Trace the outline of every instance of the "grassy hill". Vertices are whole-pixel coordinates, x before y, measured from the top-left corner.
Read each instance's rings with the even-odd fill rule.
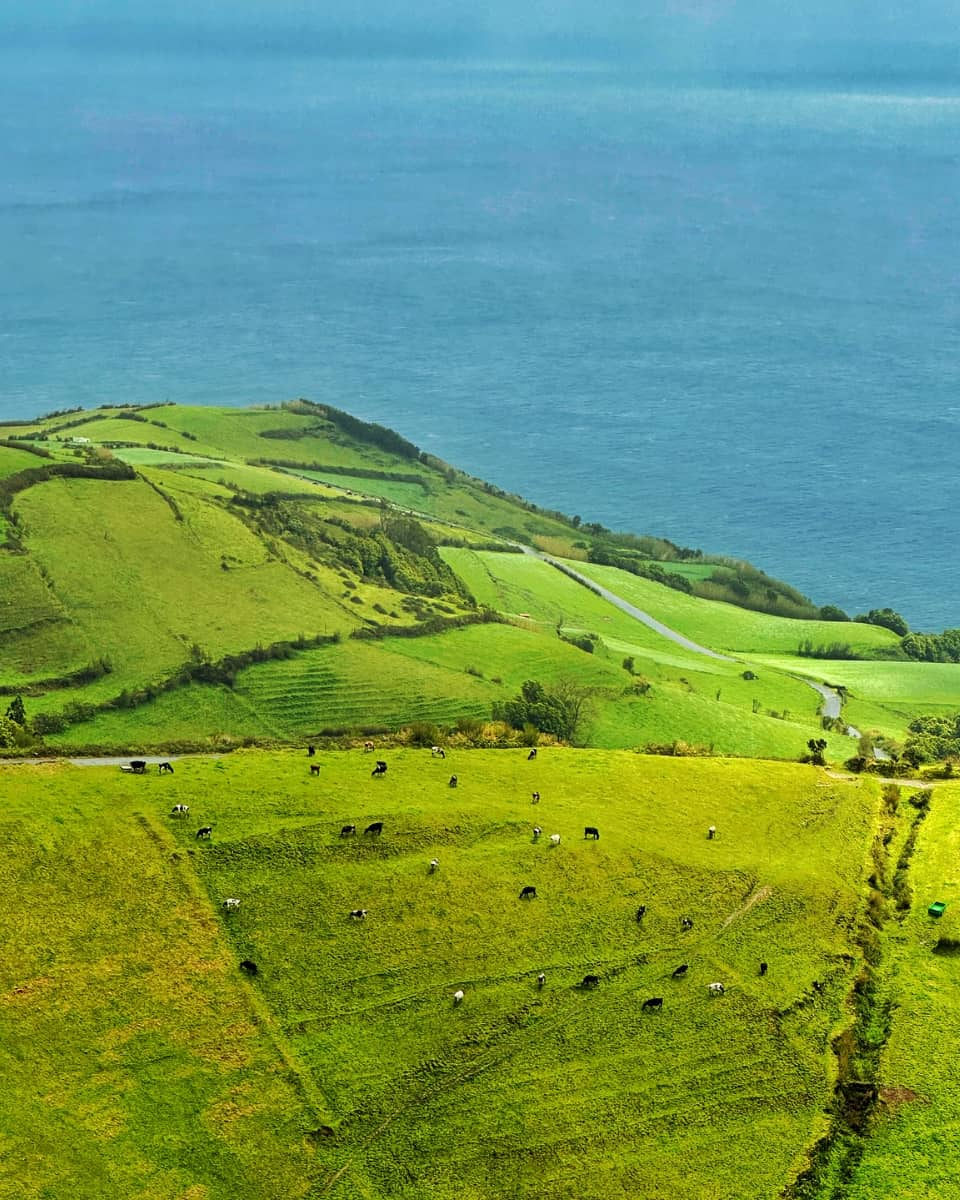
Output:
[[[693,748],[698,752],[796,759],[812,737],[826,736],[830,758],[845,759],[853,745],[840,729],[821,730],[821,698],[804,680],[827,680],[847,687],[847,717],[860,729],[901,740],[914,714],[946,711],[959,693],[951,666],[891,662],[832,663],[798,655],[842,638],[855,653],[889,652],[896,635],[875,625],[787,619],[689,595],[624,570],[587,563],[590,528],[526,504],[419,451],[398,435],[325,406],[298,402],[278,408],[216,409],[168,405],[59,414],[31,425],[0,429],[0,516],[7,541],[0,551],[0,688],[23,691],[33,734],[51,749],[223,744],[224,739],[287,743],[328,732],[400,729],[418,721],[449,729],[459,721],[485,719],[526,680],[574,683],[590,694],[577,741],[607,748]],[[517,553],[517,542],[568,554],[580,572],[717,655],[697,653],[637,620],[541,559]],[[707,581],[712,566],[684,561],[666,564],[672,572]],[[478,624],[488,608],[501,622]]]
[[[323,756],[318,780],[300,755],[252,753],[177,762],[174,776],[124,776],[116,768],[0,767],[17,785],[6,808],[5,952],[0,954],[0,1041],[5,1067],[3,1168],[26,1196],[67,1197],[462,1196],[606,1197],[674,1192],[689,1197],[772,1197],[798,1172],[823,1125],[833,1083],[830,1036],[850,1020],[845,998],[858,966],[857,929],[877,799],[872,784],[837,782],[808,767],[646,758],[632,754],[555,749],[529,764],[524,751],[471,751],[438,762],[426,751],[390,752],[387,778],[370,779],[370,758],[358,751]],[[340,827],[383,820],[382,838],[340,838]],[[190,804],[188,821],[169,817],[172,803]],[[214,841],[198,844],[193,831],[209,822]],[[252,980],[236,968],[242,958],[259,966]],[[596,991],[577,987],[587,973],[600,977]],[[640,1007],[655,995],[665,1001],[659,1014]],[[586,823],[600,827],[599,842],[582,839]],[[237,913],[223,913],[226,895],[242,900]],[[538,888],[535,901],[516,898],[528,883]],[[714,980],[725,982],[724,997],[707,994]],[[688,978],[670,976],[685,961]]]

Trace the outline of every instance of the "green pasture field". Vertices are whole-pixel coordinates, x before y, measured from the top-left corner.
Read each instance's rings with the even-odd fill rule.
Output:
[[[212,468],[225,465],[225,460],[219,457],[199,456],[186,450],[180,452],[176,451],[160,450],[137,446],[135,447],[119,447],[111,451],[114,457],[137,467],[144,466],[165,466],[172,465],[179,469],[191,468],[195,469]]]
[[[780,670],[788,667],[798,674],[847,688],[848,692],[844,715],[855,725],[865,731],[875,731],[899,738],[905,736],[909,722],[917,716],[954,712],[960,709],[960,665],[912,662],[841,661],[805,659],[789,661],[777,656],[753,656],[758,673],[765,666]]]
[[[257,989],[241,978],[219,918],[186,858],[178,862],[175,841],[159,808],[115,769],[88,770],[62,765],[0,766],[4,847],[0,870],[0,1196],[25,1200],[283,1200],[313,1195],[319,1168],[308,1132],[319,1124],[313,1090]]]
[[[850,1020],[845,1000],[859,965],[851,933],[861,911],[877,793],[871,781],[840,782],[810,768],[754,762],[655,759],[632,754],[543,748],[533,764],[524,751],[386,752],[387,777],[370,779],[371,756],[358,751],[320,755],[315,779],[303,754],[240,752],[223,759],[180,759],[172,776],[126,776],[116,768],[4,767],[18,782],[6,829],[18,852],[6,856],[0,902],[29,916],[1,924],[0,1015],[5,1072],[2,1168],[22,1196],[61,1200],[193,1197],[214,1200],[309,1195],[355,1198],[612,1198],[675,1195],[690,1200],[773,1200],[805,1162],[806,1149],[825,1131],[835,1069],[830,1038]],[[382,837],[340,837],[341,825],[384,821]],[[174,802],[191,805],[185,822],[168,816]],[[242,958],[258,964],[255,980],[235,969]],[[193,837],[201,823],[214,826],[210,844]],[[661,1013],[641,1010],[649,997],[664,997]],[[599,976],[594,991],[577,987],[587,973]],[[586,824],[599,827],[600,841],[582,839]],[[242,901],[236,913],[221,909],[227,895]],[[526,885],[537,887],[536,900],[517,900]],[[670,978],[679,963],[689,963],[687,979]],[[725,996],[707,994],[713,980],[724,982]]]
[[[898,640],[895,634],[885,628],[861,623],[796,620],[755,612],[722,602],[694,597],[615,568],[593,564],[571,563],[574,568],[693,640],[717,650],[746,653],[795,654],[801,641],[810,640],[816,645],[842,641],[859,650],[894,645]]]
[[[0,551],[0,680],[9,684],[60,674],[65,670],[78,668],[96,657],[93,645],[79,628],[70,621],[64,607],[40,575],[35,562],[22,555]]]
[[[41,467],[49,461],[27,451],[0,446],[0,479],[5,478],[22,470]]]
[[[177,520],[170,506],[145,483],[55,479],[31,488],[16,498],[30,550],[48,571],[56,596],[98,654],[110,657],[114,673],[94,685],[97,696],[115,694],[124,686],[161,677],[185,660],[194,641],[212,657],[299,635],[349,630],[357,621],[334,599],[269,557],[265,546],[238,521],[216,507],[180,495],[178,502],[183,520]]]
[[[682,560],[672,561],[646,560],[645,565],[657,568],[693,580],[700,580],[707,579],[718,569],[716,564],[710,564],[696,561]]]
[[[304,652],[289,660],[254,665],[241,673],[235,692],[288,736],[304,735],[327,729],[399,728],[417,720],[451,725],[459,716],[489,718],[492,700],[502,691],[487,681],[431,662],[418,662],[390,650],[406,638],[379,642],[345,640],[342,644]]]
[[[642,658],[643,650],[618,642],[612,652],[587,654],[552,635],[534,629],[511,626],[483,626],[457,630],[427,638],[390,640],[382,646],[388,653],[440,665],[455,671],[481,671],[485,679],[502,681],[501,695],[513,696],[526,678],[550,684],[564,678],[594,689],[589,716],[578,741],[603,748],[628,748],[681,740],[726,754],[794,759],[804,752],[808,738],[821,735],[818,696],[806,685],[774,671],[759,671],[757,680],[744,681],[739,665],[701,657],[681,672]],[[626,653],[635,654],[635,667],[652,685],[645,695],[629,694],[635,679],[621,667],[621,658]],[[849,738],[827,733],[829,757],[846,759],[857,747]],[[759,713],[753,713],[753,700],[759,701]]]
[[[337,490],[311,481],[293,477],[289,473],[270,468],[225,464],[221,466],[192,467],[187,470],[188,474],[216,482],[224,482],[229,486],[252,494],[261,495],[269,493],[301,494],[308,493],[319,498],[339,495]]]
[[[844,1194],[851,1200],[955,1200],[960,1196],[957,1131],[960,1127],[960,1090],[957,1086],[957,1045],[960,1040],[960,995],[957,983],[957,954],[934,953],[939,938],[960,938],[960,786],[943,784],[934,790],[929,816],[921,827],[911,865],[912,905],[899,924],[894,920],[885,939],[886,987],[891,1005],[891,1031],[880,1064],[881,1104],[862,1157]],[[933,900],[945,900],[949,906],[940,921],[928,916],[927,907]]]

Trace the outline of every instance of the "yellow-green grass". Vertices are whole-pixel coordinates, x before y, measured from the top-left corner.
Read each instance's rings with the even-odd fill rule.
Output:
[[[67,670],[78,668],[96,656],[93,645],[82,631],[70,621],[64,607],[39,574],[35,563],[25,556],[0,551],[0,677],[8,684],[60,674]]]
[[[189,468],[186,473],[219,482],[224,482],[230,487],[254,494],[261,495],[268,493],[305,494],[314,495],[318,498],[338,496],[336,489],[293,477],[289,473],[269,468],[230,464],[215,466],[197,466]]]
[[[26,469],[43,467],[47,460],[24,450],[0,446],[0,479],[4,478]]]
[[[909,873],[914,901],[901,926],[892,922],[885,940],[884,985],[891,1002],[891,1032],[881,1059],[879,1079],[882,1099],[878,1116],[865,1143],[863,1156],[843,1195],[853,1200],[955,1200],[960,1196],[957,1131],[960,1127],[960,1091],[957,1086],[956,1046],[960,1037],[960,999],[957,987],[957,955],[933,953],[939,937],[960,939],[960,787],[953,785],[936,788],[929,815],[920,830]],[[927,907],[934,899],[948,902],[946,913],[939,921],[928,916]]]
[[[181,495],[179,522],[164,499],[145,483],[55,479],[21,493],[16,501],[28,546],[48,574],[59,602],[93,646],[113,663],[113,675],[96,684],[96,695],[111,695],[127,685],[161,677],[186,660],[191,644],[198,643],[212,658],[285,638],[348,629],[356,623],[330,595],[297,576],[283,563],[269,557],[266,547],[238,520],[216,507]]]
[[[305,652],[289,660],[259,664],[240,673],[236,688],[237,695],[288,736],[314,732],[325,729],[399,728],[416,720],[451,724],[460,716],[484,718],[490,715],[492,701],[502,690],[483,679],[432,662],[419,662],[393,651],[394,642],[345,641],[338,645]]]
[[[207,456],[199,456],[187,449],[181,451],[163,450],[137,446],[135,447],[118,447],[112,451],[114,457],[136,466],[167,466],[172,465],[180,469],[192,468],[197,469],[225,466],[224,460],[219,457],[212,459]]]
[[[612,567],[572,563],[577,570],[686,636],[716,650],[748,653],[793,654],[801,642],[809,641],[816,645],[843,642],[858,650],[894,645],[898,640],[895,634],[885,628],[861,623],[796,620],[755,612],[722,602],[700,599]]]
[[[703,658],[681,670],[644,658],[642,649],[618,642],[615,653],[587,654],[552,635],[513,626],[470,627],[427,638],[390,640],[383,648],[396,655],[437,664],[456,671],[481,672],[486,679],[502,681],[502,693],[512,697],[526,678],[549,684],[564,679],[594,690],[589,715],[577,739],[588,744],[610,748],[669,744],[679,740],[720,753],[793,759],[805,752],[807,739],[820,735],[819,696],[804,684],[776,671],[759,671],[757,680],[743,680],[741,665]],[[632,652],[635,670],[652,685],[645,695],[630,694],[638,678],[622,669],[620,651]],[[841,735],[827,734],[829,756],[846,759],[856,745]],[[760,711],[752,712],[756,700]]]
[[[960,707],[960,664],[815,660],[787,660],[781,657],[753,656],[759,673],[766,667],[780,670],[789,666],[795,673],[847,688],[847,701],[844,712],[850,721],[863,731],[874,730],[896,737],[904,736],[910,721],[916,716],[958,711]]]
[[[207,745],[215,748],[248,738],[285,741],[298,730],[289,730],[268,711],[257,711],[248,700],[224,685],[191,684],[172,692],[162,693],[151,701],[133,708],[111,709],[99,712],[88,720],[69,725],[62,733],[45,735],[45,745],[52,749],[69,752],[78,748],[96,747],[98,752],[108,751],[133,757],[140,753],[163,752],[165,747],[186,743],[193,747]],[[26,703],[28,716],[46,707],[32,697]],[[90,688],[68,695],[85,701],[97,698]],[[111,697],[116,689],[112,684],[107,690]]]
[[[241,898],[241,908],[224,921],[237,957],[257,961],[259,991],[325,1098],[336,1134],[317,1148],[332,1194],[354,1197],[594,1197],[654,1196],[773,1198],[803,1163],[805,1149],[825,1128],[835,1068],[829,1039],[847,1019],[844,1002],[858,965],[849,932],[858,916],[876,797],[872,784],[842,784],[811,768],[542,749],[535,764],[522,752],[454,752],[440,763],[426,751],[386,751],[387,777],[370,779],[371,755],[321,755],[319,780],[308,776],[306,756],[238,754],[222,762],[178,762],[175,779],[122,780],[158,822],[173,799],[192,803],[191,820],[174,831],[216,905],[225,895]],[[382,838],[340,838],[340,827],[383,820]],[[192,831],[199,822],[214,824],[214,843],[198,848]],[[563,838],[555,848],[530,836],[534,821]],[[601,977],[593,993],[575,987],[587,973]],[[664,996],[663,1013],[644,1013],[641,1003]],[[723,981],[727,995],[712,999],[706,984]],[[583,841],[586,824],[599,826],[600,842]],[[538,887],[536,901],[517,900],[525,885]],[[671,970],[686,961],[689,978],[674,982]],[[370,909],[365,922],[349,920],[353,908]],[[649,906],[643,925],[633,917],[639,903]],[[693,917],[693,931],[681,931],[680,915]],[[821,998],[811,988],[817,978],[828,984]]]
[[[184,855],[181,861],[162,814],[171,793],[159,804],[117,771],[91,771],[63,766],[0,767],[5,848],[0,872],[0,1195],[21,1200],[267,1200],[312,1196],[319,1169],[307,1133],[325,1119],[321,1100],[297,1065],[257,990],[241,977],[231,943]]]

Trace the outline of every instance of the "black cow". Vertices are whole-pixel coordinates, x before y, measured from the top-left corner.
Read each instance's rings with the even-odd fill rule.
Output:
[[[372,823],[366,827],[363,833],[374,836],[378,836],[382,834],[383,826],[383,821],[378,821]]]
[[[455,789],[458,785],[458,779],[457,775],[451,775],[448,786]]]
[[[168,760],[160,763],[158,767],[158,774],[169,773],[174,773],[174,769],[172,765]]]
[[[815,980],[812,984],[812,988],[814,992],[818,994],[822,994],[825,988],[825,984],[821,981]]]
[[[321,769],[319,764],[311,764],[309,769],[312,776],[320,776],[320,769]]]
[[[371,773],[371,777],[379,777],[385,775],[387,771],[387,762],[380,760],[378,760],[373,771]]]
[[[308,745],[307,749],[307,753],[308,757],[313,757],[315,754],[315,745]]]
[[[598,840],[600,836],[597,828],[587,826],[584,830],[584,839],[591,838]]]
[[[239,968],[249,975],[254,976],[258,974],[258,968],[256,963],[248,959],[240,961]]]
[[[349,916],[351,919],[362,920],[366,918],[368,910],[364,909],[359,909],[355,910],[350,910]]]
[[[681,918],[681,926],[684,931],[689,930],[693,928],[694,923],[692,919],[686,916]]]
[[[356,825],[354,824],[343,825],[340,831],[340,837],[355,835],[356,831]]]
[[[537,986],[542,989],[545,985],[545,972],[540,972],[537,976]]]
[[[528,752],[527,760],[530,761],[536,759],[537,755],[537,748],[533,748]]]
[[[672,979],[680,979],[686,976],[689,969],[689,964],[682,964],[672,971]]]
[[[536,886],[527,885],[522,888],[519,896],[520,900],[536,898],[537,895]]]
[[[539,791],[532,792],[532,803],[536,804],[540,802],[540,795]]]
[[[586,974],[583,978],[579,986],[583,989],[589,990],[598,987],[600,982],[599,976],[592,974]]]
[[[647,907],[646,905],[641,905],[637,908],[636,915],[636,919],[638,923],[641,922],[646,913]]]
[[[212,836],[212,826],[204,826],[197,830],[196,837],[198,839],[210,839]]]
[[[767,962],[763,961],[759,965],[759,972],[760,976],[765,976],[767,972],[768,968]]]
[[[145,760],[131,760],[129,764],[130,768],[133,773],[142,774],[145,772],[147,764]]]
[[[663,1006],[663,997],[654,997],[644,1001],[642,1005],[642,1011],[661,1011]]]

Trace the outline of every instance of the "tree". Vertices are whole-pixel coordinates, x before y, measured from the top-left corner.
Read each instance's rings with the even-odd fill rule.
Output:
[[[807,745],[811,753],[810,760],[814,765],[825,766],[825,760],[824,753],[827,747],[827,739],[819,738],[808,740]]]
[[[892,608],[871,609],[867,614],[862,614],[856,617],[856,621],[875,625],[887,628],[899,636],[904,637],[910,632],[908,624],[904,618]]]
[[[535,680],[527,680],[522,684],[520,694],[510,700],[495,703],[493,707],[493,719],[505,721],[519,730],[528,725],[566,741],[572,741],[585,720],[588,710],[589,690],[572,680],[563,679],[548,687]]]
[[[22,696],[17,695],[7,708],[6,713],[6,717],[20,727],[24,727],[27,722],[26,714]]]

